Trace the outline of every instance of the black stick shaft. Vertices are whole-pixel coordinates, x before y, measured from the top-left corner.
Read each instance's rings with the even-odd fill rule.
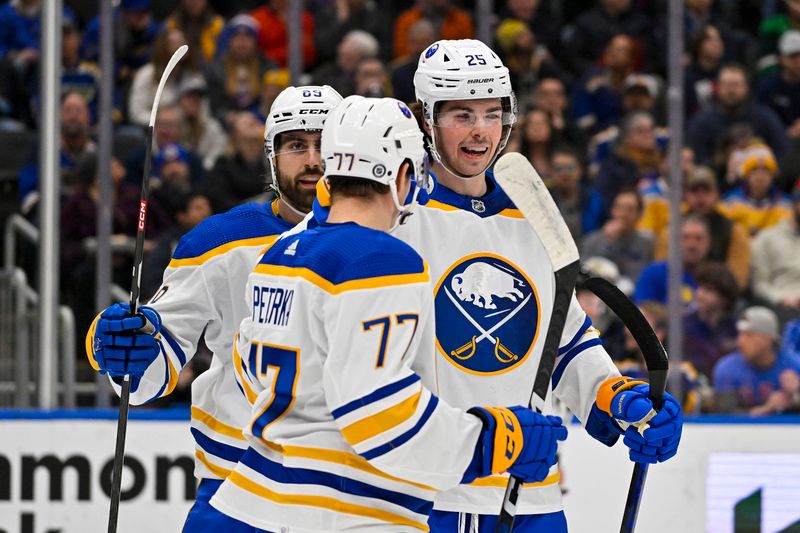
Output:
[[[555,273],[556,284],[552,315],[549,324],[531,396],[531,401],[535,395],[543,401],[546,397],[557,357],[562,334],[579,270],[581,264],[577,261],[562,268]],[[511,475],[508,483],[501,510],[495,529],[495,533],[512,533],[516,512],[516,505],[522,483],[521,479]],[[533,407],[530,401],[528,406]]]
[[[150,181],[153,135],[153,126],[149,125],[147,130],[146,137],[144,168],[142,179],[137,230],[135,245],[134,260],[131,285],[130,303],[130,314],[136,314],[140,292],[141,266],[143,259],[143,250],[145,234],[147,207],[150,189]],[[129,407],[131,381],[127,374],[123,380],[120,400],[115,451],[112,475],[112,485],[108,527],[108,533],[116,533],[121,492],[121,480]]]

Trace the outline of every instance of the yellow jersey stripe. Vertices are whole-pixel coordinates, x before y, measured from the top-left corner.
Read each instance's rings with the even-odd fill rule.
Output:
[[[191,415],[192,419],[196,420],[215,432],[220,434],[240,440],[246,440],[242,433],[241,429],[229,425],[222,422],[198,407],[192,405],[191,410]]]
[[[252,389],[248,383],[246,376],[244,376],[241,367],[242,361],[237,349],[238,333],[234,339],[233,354],[233,362],[235,371],[239,377],[238,381],[245,393],[246,398],[251,405],[255,403],[257,399],[257,394]]]
[[[512,208],[508,208],[500,211],[497,215],[513,218],[525,218],[522,214],[518,209]]]
[[[365,517],[392,524],[412,527],[421,531],[429,531],[427,524],[414,521],[401,515],[387,511],[341,501],[331,497],[323,496],[315,496],[300,494],[283,494],[262,486],[247,478],[234,470],[227,479],[242,489],[253,494],[281,505],[300,505],[325,509],[335,512]]]
[[[203,451],[195,449],[195,457],[213,474],[220,478],[225,479],[230,475],[232,471],[216,465],[210,462],[206,457]]]
[[[385,432],[410,419],[418,409],[420,397],[423,391],[420,389],[417,393],[395,405],[381,411],[344,427],[341,431],[348,443],[354,446],[375,436]]]
[[[247,239],[235,240],[212,249],[196,257],[176,259],[172,259],[167,267],[174,268],[186,266],[199,266],[212,258],[225,253],[236,247],[245,246],[263,246],[270,245],[278,239],[278,234],[264,237],[258,237]]]
[[[498,476],[490,476],[477,479],[470,483],[471,486],[506,488],[508,484],[508,477]],[[541,482],[529,483],[524,483],[522,487],[525,488],[531,488],[547,486],[555,484],[560,481],[560,472],[555,473],[550,475]]]
[[[433,491],[438,491],[435,488],[408,480],[392,476],[381,471],[372,466],[367,460],[355,454],[343,451],[320,448],[296,446],[287,446],[279,445],[270,441],[262,440],[269,448],[287,457],[292,457],[323,461],[339,464],[390,480],[407,484],[424,490]]]
[[[289,277],[300,277],[331,294],[339,294],[346,291],[385,287],[406,284],[428,282],[429,278],[428,264],[424,262],[424,272],[381,276],[352,280],[334,284],[311,270],[303,267],[293,267],[264,264],[257,265],[255,273]]]
[[[162,394],[161,397],[169,395],[173,391],[176,386],[178,382],[179,374],[174,367],[169,357],[165,354],[164,354],[169,370],[170,377],[166,388]]]
[[[96,330],[97,324],[100,318],[101,314],[100,312],[94,319],[87,332],[85,343],[86,354],[91,366],[95,371],[99,371],[101,369],[94,356],[94,337]]]
[[[428,207],[442,210],[447,211],[458,211],[461,210],[457,207],[437,201],[438,200],[429,199],[425,206]]]

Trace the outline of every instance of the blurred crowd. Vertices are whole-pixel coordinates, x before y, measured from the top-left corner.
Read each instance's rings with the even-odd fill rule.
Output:
[[[683,257],[684,343],[667,349],[683,356],[684,403],[689,411],[767,414],[800,410],[800,0],[685,0],[685,143],[681,154],[683,217],[679,239]],[[490,22],[495,50],[509,68],[518,99],[519,119],[507,149],[526,155],[548,183],[589,268],[629,293],[666,343],[669,221],[666,106],[667,0],[498,0]],[[207,217],[248,201],[266,201],[269,180],[263,159],[263,122],[274,97],[288,85],[288,1],[120,0],[113,14],[114,69],[113,240],[114,281],[128,287],[144,157],[144,132],[157,84],[171,54],[184,43],[190,51],[172,74],[163,93],[155,126],[143,296],[153,295],[179,237]],[[343,95],[392,96],[410,103],[414,100],[413,78],[419,54],[436,39],[476,38],[475,1],[307,0],[302,15],[303,84],[330,84]],[[99,25],[95,2],[65,0],[62,28],[61,166],[62,220],[61,224],[62,300],[74,308],[80,329],[93,317],[97,188],[96,131],[99,88]],[[40,126],[39,73],[42,0],[0,0],[0,138],[22,138]],[[578,296],[621,368],[627,373],[643,372],[641,356],[627,331],[592,294],[581,291]],[[17,200],[12,209],[37,223],[39,169],[34,145],[29,160],[15,176]],[[0,141],[0,170],[6,160]]]

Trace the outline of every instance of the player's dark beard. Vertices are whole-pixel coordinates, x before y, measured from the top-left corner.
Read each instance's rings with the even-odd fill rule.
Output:
[[[301,211],[307,212],[311,210],[316,193],[314,189],[307,190],[302,188],[299,180],[304,177],[315,175],[321,176],[323,173],[322,169],[318,167],[307,169],[291,178],[287,178],[279,174],[279,184],[282,195],[293,207]]]

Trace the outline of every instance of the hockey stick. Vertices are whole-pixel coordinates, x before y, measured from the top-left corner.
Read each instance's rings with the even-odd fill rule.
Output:
[[[518,153],[510,153],[501,157],[494,166],[494,174],[497,181],[522,214],[541,240],[550,260],[555,275],[555,294],[552,312],[529,404],[541,412],[549,389],[562,334],[580,266],[578,250],[556,205],[537,172],[526,158]],[[519,478],[511,476],[508,483],[495,533],[508,533],[512,531],[521,482]]]
[[[140,292],[141,266],[143,259],[143,251],[147,205],[149,198],[150,176],[154,125],[161,95],[169,75],[188,50],[188,45],[183,45],[175,51],[166,66],[158,85],[152,107],[145,139],[145,156],[142,180],[137,232],[136,237],[130,299],[130,314],[136,314]],[[115,450],[112,474],[112,483],[108,527],[108,533],[116,533],[121,491],[121,479],[129,406],[131,381],[130,376],[126,374],[123,379],[120,400]]]
[[[641,350],[647,367],[650,386],[650,398],[656,410],[661,408],[666,385],[669,364],[667,353],[650,325],[637,306],[613,284],[603,278],[590,277],[582,272],[579,284],[593,292],[613,311],[628,328]],[[645,463],[635,463],[627,497],[620,533],[632,533],[635,527],[649,465]]]

